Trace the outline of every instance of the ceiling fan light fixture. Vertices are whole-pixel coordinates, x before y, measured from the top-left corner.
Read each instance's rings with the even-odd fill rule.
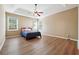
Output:
[[[32,15],[42,16],[40,15],[44,12],[38,12],[37,9],[37,4],[35,4],[35,8],[33,13],[35,13]]]

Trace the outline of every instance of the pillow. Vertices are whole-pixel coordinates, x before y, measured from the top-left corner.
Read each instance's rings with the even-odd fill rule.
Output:
[[[29,32],[31,32],[31,29],[24,29],[24,31]]]
[[[25,32],[23,31],[27,32],[31,32],[31,29],[21,29],[22,32]]]
[[[30,27],[23,27],[22,26],[21,31],[25,32],[23,31],[30,32],[32,31],[32,28]]]

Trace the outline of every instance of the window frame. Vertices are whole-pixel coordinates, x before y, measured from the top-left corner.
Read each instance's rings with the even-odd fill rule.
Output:
[[[7,30],[10,31],[18,31],[18,17],[14,16],[7,16]],[[16,29],[10,29],[9,27],[10,23],[9,20],[12,20],[9,18],[16,18],[16,26],[17,25]],[[15,20],[15,19],[11,19],[13,20]]]

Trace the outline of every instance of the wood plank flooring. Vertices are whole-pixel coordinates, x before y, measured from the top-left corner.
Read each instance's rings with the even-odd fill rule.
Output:
[[[69,40],[59,38],[46,36],[44,36],[40,39],[36,38],[29,40],[24,39],[26,38],[19,37],[6,39],[5,43],[1,51],[0,52],[1,55],[77,55],[78,54],[77,47],[77,42]]]

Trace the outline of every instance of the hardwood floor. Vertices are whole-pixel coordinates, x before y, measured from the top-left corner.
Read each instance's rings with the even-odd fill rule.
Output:
[[[34,38],[36,39],[26,40],[26,39],[21,37],[13,38],[6,39],[5,43],[0,53],[2,55],[77,55],[78,54],[77,47],[77,42],[69,40],[58,38],[55,37],[43,36],[42,39]]]

